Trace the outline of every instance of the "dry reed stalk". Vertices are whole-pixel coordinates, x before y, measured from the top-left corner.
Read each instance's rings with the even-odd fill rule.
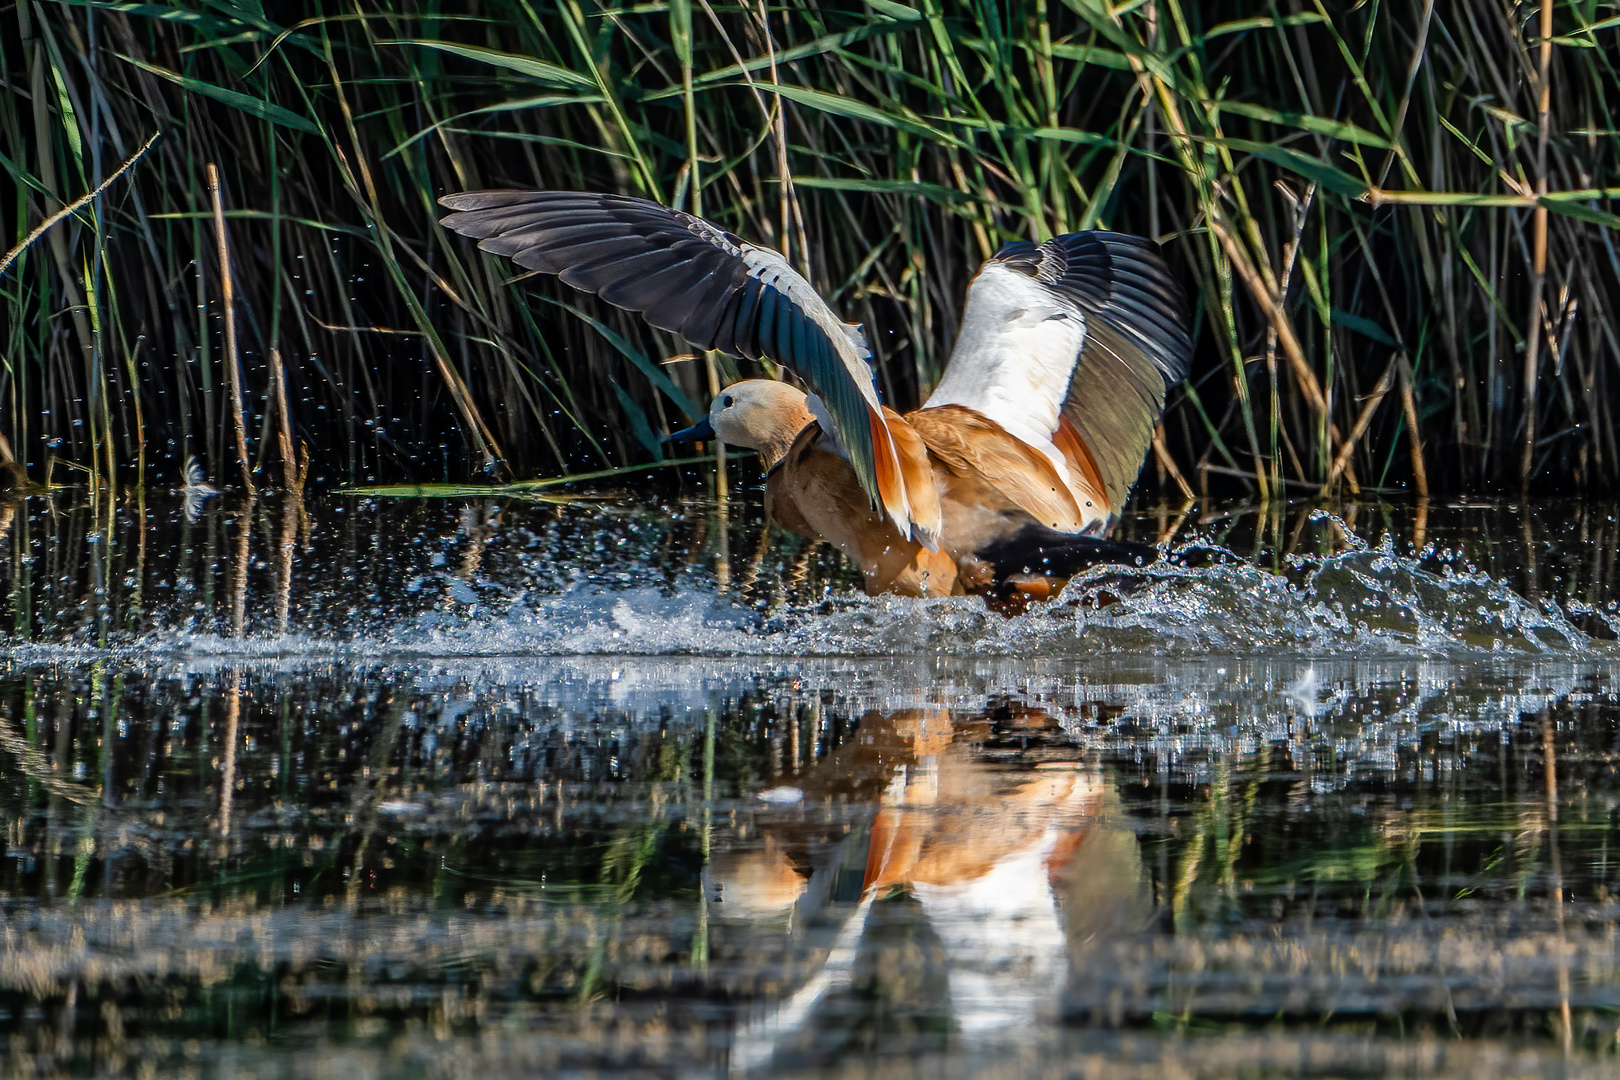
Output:
[[[1538,202],[1533,215],[1532,264],[1530,310],[1527,322],[1523,383],[1525,418],[1520,470],[1521,489],[1527,493],[1533,468],[1537,423],[1537,381],[1540,338],[1538,331],[1542,324],[1545,307],[1545,279],[1548,237],[1548,207]],[[1538,93],[1538,128],[1536,154],[1536,189],[1538,200],[1545,198],[1549,190],[1547,161],[1550,130],[1550,68],[1553,27],[1552,0],[1540,0],[1540,44],[1536,78]]]
[[[1319,428],[1326,431],[1330,449],[1339,448],[1343,441],[1339,428],[1332,418],[1328,399],[1305,357],[1303,347],[1280,301],[1273,292],[1269,269],[1264,263],[1251,260],[1220,215],[1211,220],[1211,231],[1217,236],[1229,263],[1237,273],[1262,311],[1289,361],[1296,380],[1317,420]],[[1359,493],[1360,487],[1353,465],[1346,463],[1344,475],[1353,493]],[[1263,275],[1257,267],[1266,268]]]
[[[1416,489],[1420,497],[1425,499],[1430,495],[1426,468],[1423,456],[1418,414],[1412,385],[1413,372],[1406,354],[1401,352],[1398,361],[1403,412],[1408,430],[1410,455]]]
[[[1230,263],[1274,329],[1308,405],[1320,417],[1326,418],[1331,447],[1336,449],[1342,446],[1343,441],[1336,423],[1332,421],[1327,400],[1320,383],[1305,356],[1303,347],[1292,325],[1258,267],[1262,265],[1250,259],[1226,223],[1222,215],[1210,220],[1210,228],[1217,237]],[[1352,490],[1358,490],[1353,482],[1353,470],[1345,475],[1352,483]]]
[[[1334,460],[1326,479],[1319,489],[1319,495],[1326,495],[1332,488],[1341,474],[1346,474],[1350,457],[1356,445],[1370,425],[1372,416],[1379,404],[1392,386],[1399,359],[1401,354],[1397,351],[1392,354],[1389,362],[1374,388],[1368,396],[1348,438],[1344,442]]]
[[[1173,518],[1161,513],[1155,544],[1162,545],[1170,543],[1181,531],[1196,503],[1196,499],[1189,492]]]
[[[125,172],[138,162],[163,134],[159,131],[154,133],[135,153],[126,159],[118,168],[96,187],[47,217],[20,242],[0,257],[0,276],[4,273],[16,259],[51,228],[103,193]]]
[[[1287,298],[1310,209],[1316,196],[1317,186],[1314,182],[1308,186],[1303,197],[1297,196],[1290,187],[1280,180],[1274,184],[1292,210],[1292,238],[1283,245],[1283,268],[1279,277],[1278,292],[1273,301],[1274,316],[1267,325],[1266,364],[1270,391],[1271,453],[1271,485],[1279,493],[1283,490],[1280,459],[1277,446],[1279,435],[1286,441],[1286,428],[1281,419],[1281,405],[1277,371],[1278,317],[1285,321]],[[1296,470],[1303,477],[1303,471],[1296,459]]]
[[[1185,498],[1190,500],[1194,497],[1193,490],[1176,464],[1166,445],[1164,437],[1164,427],[1162,422],[1155,426],[1152,441],[1152,447],[1159,465],[1166,471],[1175,482]]]
[[[287,635],[290,625],[290,595],[292,590],[293,560],[299,523],[304,511],[301,488],[293,483],[297,478],[295,467],[289,462],[287,467],[289,476],[288,495],[281,508],[281,530],[277,547],[276,616],[278,634]]]
[[[234,284],[231,269],[230,252],[217,167],[214,162],[208,162],[207,173],[217,243],[225,334],[225,362],[228,389],[230,394],[237,454],[244,487],[251,498],[255,491],[247,445],[245,421],[242,404],[241,380],[234,308]]]
[[[8,439],[0,432],[0,496],[12,495],[28,491],[30,486],[24,467],[17,460]]]
[[[231,613],[230,628],[232,637],[241,638],[245,633],[246,604],[251,556],[251,534],[256,508],[256,493],[250,489],[246,496],[245,504],[238,518],[239,529],[236,556],[232,566],[231,585]]]
[[[272,399],[275,410],[279,449],[282,462],[284,488],[289,492],[299,491],[297,468],[294,456],[290,417],[285,388],[285,375],[279,350],[273,347],[269,350],[272,386]]]

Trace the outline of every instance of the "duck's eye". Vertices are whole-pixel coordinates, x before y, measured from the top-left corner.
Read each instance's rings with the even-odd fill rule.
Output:
[[[728,394],[723,396],[721,400],[723,408],[729,408],[733,406],[734,402],[733,396]]]

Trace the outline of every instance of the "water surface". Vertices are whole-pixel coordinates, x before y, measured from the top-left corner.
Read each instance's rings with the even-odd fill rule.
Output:
[[[16,1075],[345,1077],[586,1075],[1611,1076],[1620,1055],[1620,679],[1613,504],[1377,505],[1145,514],[1124,523],[1126,536],[1198,549],[1202,567],[1094,573],[1057,601],[1009,618],[974,600],[865,599],[832,552],[763,529],[754,504],[614,497],[566,504],[217,497],[188,513],[177,495],[68,493],[4,510],[6,662],[0,670],[0,814],[8,840],[0,875],[0,1053]]]

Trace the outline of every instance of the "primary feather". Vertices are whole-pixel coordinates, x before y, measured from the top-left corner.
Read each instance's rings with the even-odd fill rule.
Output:
[[[1193,345],[1185,324],[1186,303],[1181,289],[1150,240],[1118,233],[1094,231],[1061,235],[1042,244],[1020,242],[1007,245],[981,269],[969,289],[960,335],[943,379],[924,407],[952,404],[974,408],[1053,459],[1079,495],[1090,494],[1106,502],[1105,515],[1119,512],[1136,478],[1170,388],[1187,376]],[[1065,451],[1065,422],[1085,444],[1081,461]],[[1084,475],[1095,467],[1094,484]]]

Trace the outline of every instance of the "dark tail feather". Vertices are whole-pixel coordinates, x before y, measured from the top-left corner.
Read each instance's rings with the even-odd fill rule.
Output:
[[[1146,566],[1157,561],[1160,555],[1156,548],[1132,542],[1066,534],[1037,524],[1029,524],[1010,536],[994,541],[976,553],[979,558],[991,564],[998,580],[1017,574],[1037,574],[1058,577],[1069,577],[1090,566],[1100,563],[1131,566]]]

